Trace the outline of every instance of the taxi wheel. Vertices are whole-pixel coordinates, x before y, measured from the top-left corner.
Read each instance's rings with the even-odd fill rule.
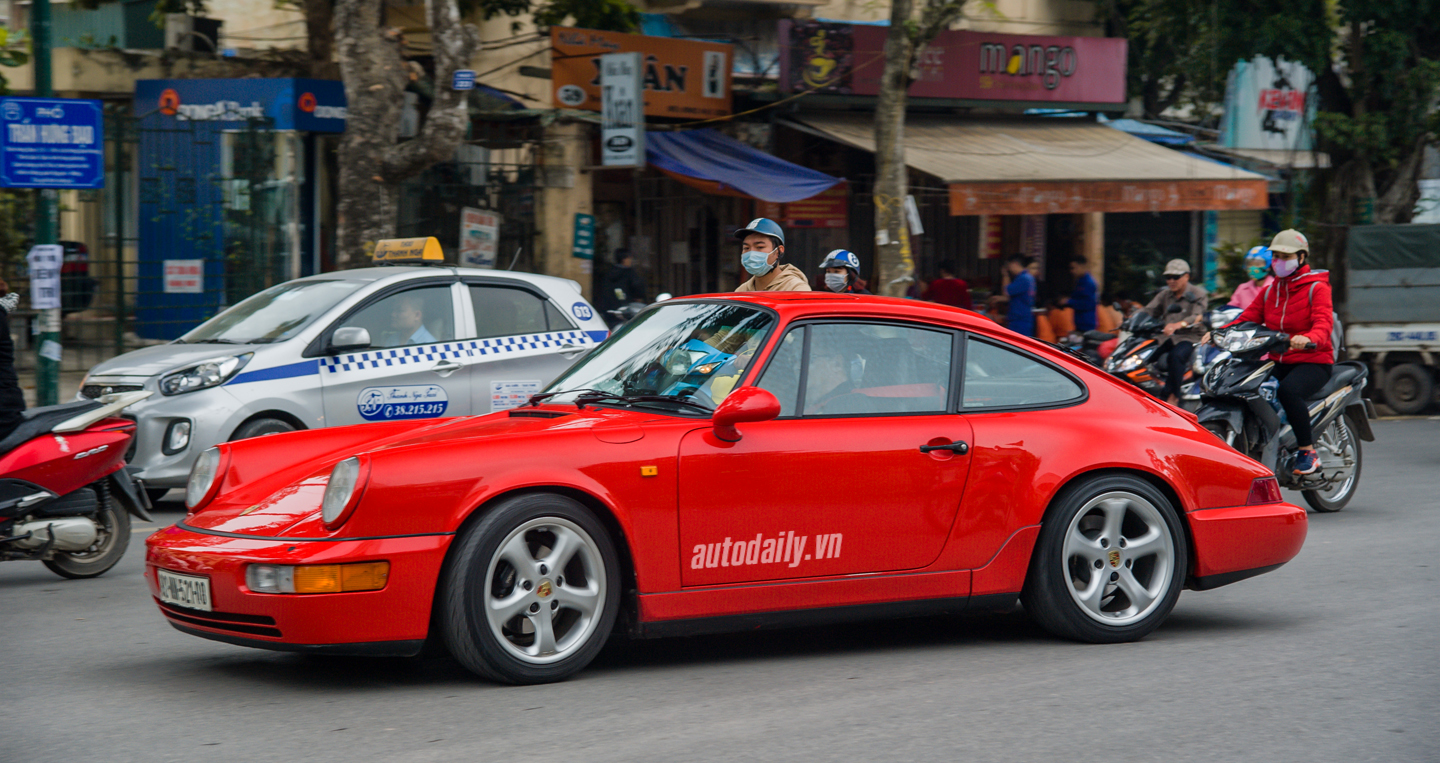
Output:
[[[444,640],[452,655],[472,672],[503,683],[534,684],[564,680],[584,668],[600,651],[612,630],[620,603],[619,557],[605,528],[586,507],[568,498],[551,494],[531,494],[508,499],[493,508],[461,535],[444,576],[440,603]]]
[[[264,435],[294,431],[296,427],[283,420],[271,418],[259,418],[247,422],[238,427],[230,439],[233,441],[246,439]]]
[[[1139,640],[1157,628],[1172,610],[1181,592],[1189,557],[1180,519],[1170,502],[1157,488],[1138,478],[1126,476],[1101,476],[1074,484],[1060,494],[1043,521],[1022,596],[1026,612],[1042,627],[1060,637],[1095,643],[1115,643]]]

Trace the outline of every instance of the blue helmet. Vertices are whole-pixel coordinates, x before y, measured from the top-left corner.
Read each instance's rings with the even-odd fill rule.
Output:
[[[852,269],[858,273],[860,266],[859,258],[852,252],[842,249],[837,249],[830,252],[824,259],[820,265],[821,269],[832,267],[844,267]]]
[[[785,244],[783,229],[775,222],[767,218],[756,218],[745,227],[736,230],[734,234],[735,238],[743,240],[748,234],[755,233],[770,236],[778,239],[781,245]]]
[[[1272,260],[1272,253],[1269,247],[1262,246],[1256,246],[1250,249],[1245,256],[1245,260],[1257,259],[1262,261],[1267,268],[1270,267]]]

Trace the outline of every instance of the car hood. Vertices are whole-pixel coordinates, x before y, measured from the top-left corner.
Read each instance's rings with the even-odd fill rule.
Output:
[[[319,520],[321,503],[333,464],[351,456],[368,452],[375,460],[433,458],[433,446],[442,443],[448,448],[479,439],[496,444],[519,437],[536,437],[578,432],[590,443],[626,443],[641,439],[644,422],[658,418],[653,412],[559,406],[450,419],[361,425],[281,434],[229,444],[230,462],[221,494],[210,504],[184,521],[191,528],[249,535],[322,538],[348,536],[354,520],[338,531],[327,531]],[[311,457],[296,463],[295,453],[307,453]]]
[[[143,348],[121,355],[98,364],[89,371],[89,376],[136,376],[145,377],[154,376],[212,358],[243,354],[266,346],[264,345],[201,344],[182,344],[173,343]]]

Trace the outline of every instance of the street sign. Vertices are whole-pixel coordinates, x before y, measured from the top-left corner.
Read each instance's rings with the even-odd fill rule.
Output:
[[[163,293],[180,293],[199,294],[204,292],[204,260],[198,259],[163,260],[164,276]]]
[[[602,135],[601,139],[602,167],[639,167],[645,164],[642,67],[642,54],[637,52],[608,54],[601,56]]]
[[[97,100],[7,97],[0,100],[0,187],[20,188],[95,189],[104,187],[103,119],[101,102]]]
[[[36,310],[57,309],[61,307],[61,289],[60,274],[63,261],[63,245],[34,245],[27,255],[30,277],[31,307]]]
[[[470,90],[474,89],[476,76],[475,70],[462,69],[453,71],[452,82],[452,89],[457,91],[462,90]]]
[[[593,260],[595,251],[595,216],[588,214],[576,213],[575,218],[572,257],[588,260]]]

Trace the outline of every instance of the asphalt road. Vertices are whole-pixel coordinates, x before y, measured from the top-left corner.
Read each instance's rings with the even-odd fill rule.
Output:
[[[0,566],[0,761],[293,761],[706,760],[1167,761],[1440,761],[1440,587],[1440,419],[1381,422],[1367,452],[1360,494],[1343,513],[1311,516],[1310,535],[1298,559],[1273,573],[1211,592],[1186,592],[1166,625],[1141,643],[1100,647],[1053,640],[1019,614],[881,622],[840,627],[612,644],[588,670],[566,684],[520,688],[491,685],[442,660],[317,659],[245,649],[186,636],[169,628],[151,603],[140,575],[146,526],[138,525],[131,552],[113,572],[93,581],[62,581],[34,562]]]

